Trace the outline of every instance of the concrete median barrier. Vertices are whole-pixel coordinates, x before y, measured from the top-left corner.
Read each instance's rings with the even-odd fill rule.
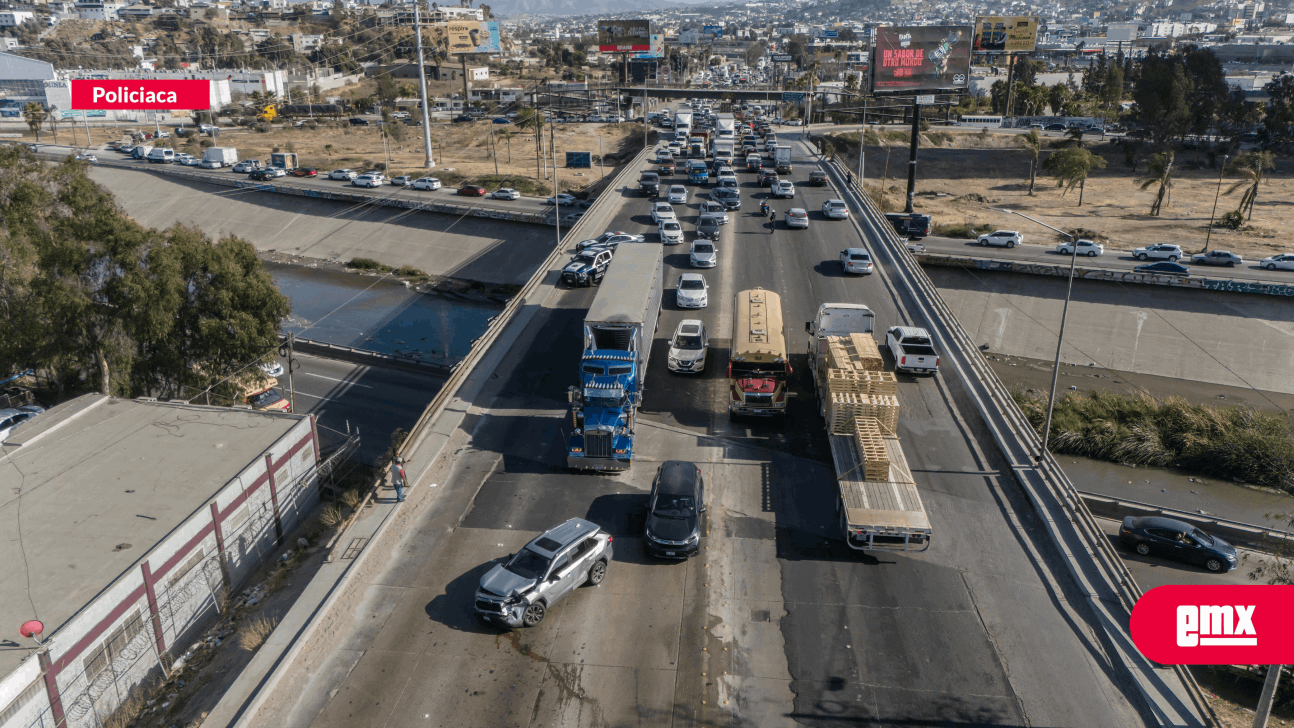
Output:
[[[1207,290],[1280,296],[1294,296],[1294,284],[1280,282],[1250,281],[1233,279],[1139,273],[1134,271],[1087,267],[1076,263],[1074,277],[1089,280],[1148,285],[1156,285]],[[1036,275],[1065,277],[1069,275],[1069,261],[1055,265],[1042,263],[992,259],[932,253],[916,253],[917,261],[923,265]]]

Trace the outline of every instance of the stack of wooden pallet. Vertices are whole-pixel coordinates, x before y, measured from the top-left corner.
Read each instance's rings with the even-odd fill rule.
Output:
[[[830,368],[825,370],[827,379],[826,383],[828,392],[846,392],[875,395],[897,396],[897,380],[894,372],[866,371],[855,371]]]
[[[831,391],[827,411],[827,418],[831,433],[847,435],[854,433],[854,420],[859,417],[875,418],[886,433],[892,434],[896,432],[899,410],[898,398],[893,395],[867,394],[851,392]]]
[[[853,421],[855,439],[859,455],[863,462],[864,476],[866,480],[883,482],[889,480],[890,460],[883,438],[882,426],[877,419],[869,417],[856,417]]]
[[[828,368],[850,371],[866,371],[879,372],[884,370],[883,359],[877,344],[870,334],[860,334],[856,333],[848,336],[839,336],[827,337]]]

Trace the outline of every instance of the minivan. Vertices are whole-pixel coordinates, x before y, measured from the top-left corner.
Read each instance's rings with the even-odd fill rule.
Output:
[[[147,155],[147,161],[151,163],[173,163],[175,160],[175,153],[171,148],[157,147],[149,151]]]

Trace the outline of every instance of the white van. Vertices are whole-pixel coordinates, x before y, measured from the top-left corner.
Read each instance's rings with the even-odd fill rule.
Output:
[[[147,153],[147,161],[151,163],[173,163],[175,160],[175,153],[171,148],[159,147],[155,147]]]

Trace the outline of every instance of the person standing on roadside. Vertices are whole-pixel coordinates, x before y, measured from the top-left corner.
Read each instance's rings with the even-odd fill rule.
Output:
[[[404,460],[400,457],[396,457],[392,462],[390,469],[390,476],[392,485],[395,489],[397,502],[404,502],[404,488],[406,481],[406,476],[403,466]]]

